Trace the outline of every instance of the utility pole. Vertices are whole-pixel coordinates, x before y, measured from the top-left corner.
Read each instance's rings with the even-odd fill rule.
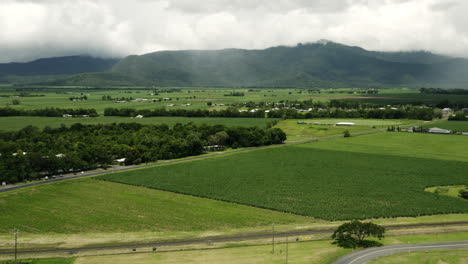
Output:
[[[288,264],[288,250],[289,246],[287,245],[289,245],[288,240],[288,236],[286,236],[286,264]]]
[[[15,258],[14,262],[15,264],[19,263],[17,261],[17,252],[18,232],[19,232],[18,229],[15,228],[14,232],[15,238],[14,253],[14,260]]]
[[[274,256],[275,250],[275,227],[273,222],[272,227],[272,253]]]

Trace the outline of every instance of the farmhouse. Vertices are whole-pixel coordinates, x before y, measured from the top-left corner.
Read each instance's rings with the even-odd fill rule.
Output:
[[[441,134],[450,134],[453,132],[450,130],[446,130],[441,128],[433,127],[435,128],[430,128],[428,131],[428,133]]]
[[[355,124],[356,123],[348,122],[339,122],[334,125],[339,126],[354,126]]]

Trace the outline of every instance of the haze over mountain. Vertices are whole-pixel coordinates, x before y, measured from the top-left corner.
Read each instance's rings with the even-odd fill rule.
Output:
[[[324,40],[315,43],[299,44],[293,47],[281,46],[260,50],[227,49],[219,50],[198,50],[162,51],[141,55],[131,55],[119,61],[78,57],[70,57],[41,60],[26,64],[22,68],[15,64],[0,64],[0,74],[28,75],[32,73],[43,74],[81,73],[69,76],[61,76],[36,83],[52,85],[70,85],[103,86],[114,85],[133,86],[137,85],[150,86],[215,86],[234,87],[238,86],[259,87],[338,87],[361,86],[427,86],[464,87],[468,85],[468,60],[439,55],[428,52],[380,52],[368,51],[358,47],[348,46]]]
[[[44,58],[25,63],[0,63],[0,74],[18,75],[22,76],[35,75],[50,75],[73,74],[87,72],[92,72],[105,71],[111,69],[120,59],[105,59],[86,56],[67,56],[65,57]]]

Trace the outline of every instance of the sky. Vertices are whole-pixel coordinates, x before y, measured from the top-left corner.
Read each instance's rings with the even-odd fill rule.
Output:
[[[292,45],[325,39],[349,45],[359,46],[369,50],[396,51],[424,50],[448,55],[468,57],[468,1],[464,0],[191,0],[0,0],[0,62],[23,62],[45,57],[53,57],[71,55],[90,55],[98,57],[121,57],[132,54],[141,54],[163,50],[239,48],[248,49],[260,49],[281,45]]]

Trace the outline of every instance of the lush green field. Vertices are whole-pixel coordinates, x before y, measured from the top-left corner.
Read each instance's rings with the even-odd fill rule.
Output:
[[[205,88],[180,88],[182,91],[167,93],[166,91],[153,96],[153,89],[142,89],[141,87],[112,89],[58,88],[60,87],[50,88],[45,87],[29,91],[32,95],[45,95],[38,97],[26,97],[12,98],[10,96],[19,94],[15,90],[0,89],[0,107],[4,107],[7,105],[14,108],[25,109],[35,109],[48,107],[69,108],[95,108],[101,115],[106,107],[123,108],[148,109],[164,107],[171,109],[181,108],[188,109],[214,109],[225,108],[222,106],[207,106],[208,101],[214,104],[229,104],[247,102],[251,101],[256,102],[268,102],[313,100],[315,102],[324,102],[334,99],[367,100],[371,102],[379,103],[386,100],[392,100],[398,103],[407,101],[407,97],[414,97],[418,98],[419,92],[411,90],[398,89],[394,90],[380,90],[380,94],[369,96],[358,94],[354,94],[352,89],[342,89],[345,93],[337,93],[341,89],[330,90],[322,90],[321,93],[310,93],[306,90],[302,89],[251,89]],[[141,98],[148,99],[148,101],[140,102],[115,103],[114,100],[108,101],[103,101],[101,96],[110,96],[113,98]],[[85,101],[70,101],[69,97],[79,97],[85,95],[89,99]],[[224,96],[234,91],[239,92],[243,92],[246,96]],[[153,103],[151,99],[161,99],[163,98],[170,98],[171,100]],[[12,99],[19,99],[20,105],[12,105]],[[182,104],[192,104],[189,106],[182,106]],[[168,107],[169,104],[174,104],[174,107]]]
[[[315,101],[326,101],[343,97],[335,94],[322,94],[308,93],[301,90],[293,89],[256,89],[252,91],[248,91],[248,89],[221,89],[205,88],[201,89],[193,88],[182,88],[180,92],[153,94],[153,89],[142,90],[140,89],[120,89],[108,90],[104,89],[100,90],[96,89],[91,90],[81,89],[61,89],[56,92],[52,92],[48,89],[44,91],[37,90],[30,93],[34,95],[45,95],[40,97],[25,97],[13,98],[8,97],[17,93],[14,92],[2,93],[0,89],[0,108],[9,104],[12,108],[33,109],[49,107],[68,108],[95,108],[101,115],[106,107],[111,107],[124,108],[147,109],[165,107],[169,109],[177,108],[192,109],[217,109],[217,106],[207,106],[207,102],[211,102],[214,104],[228,104],[252,101],[257,102],[265,101],[276,102],[288,100],[288,101],[313,99]],[[113,98],[141,98],[148,99],[148,101],[140,102],[114,103],[114,100],[110,101],[103,101],[101,97],[109,95]],[[69,97],[79,97],[85,94],[89,100],[83,101],[70,101]],[[243,92],[246,96],[223,96],[234,91],[239,92]],[[172,100],[152,103],[152,99],[159,99],[161,98],[169,98]],[[19,105],[11,105],[13,99],[21,100]],[[170,104],[174,104],[174,107],[166,107]],[[181,106],[188,103],[192,105],[189,106]],[[346,95],[346,97],[352,97],[355,95]]]
[[[170,127],[177,123],[187,123],[191,122],[199,124],[203,123],[211,125],[218,124],[229,126],[240,126],[253,127],[251,126],[265,127],[267,123],[278,119],[256,118],[201,118],[195,117],[191,118],[187,117],[156,117],[140,118],[118,117],[106,117],[102,116],[94,118],[73,118],[51,117],[31,117],[19,116],[17,117],[0,117],[0,130],[8,131],[21,129],[29,125],[32,125],[41,128],[47,126],[54,127],[58,127],[63,124],[68,126],[75,123],[89,124],[108,123],[123,123],[134,122],[144,124],[168,124]]]
[[[425,125],[422,127],[426,128],[437,127],[454,131],[461,132],[468,132],[468,121],[441,121],[443,122],[438,122],[434,124],[429,125]]]
[[[0,218],[0,232],[8,232],[18,227],[22,232],[35,233],[43,233],[47,232],[58,233],[96,232],[181,231],[216,230],[227,228],[251,227],[275,223],[280,224],[313,222],[313,219],[235,204],[149,189],[90,179],[83,179],[50,184],[0,194],[0,210],[3,214]]]
[[[310,148],[337,151],[362,153],[380,155],[399,156],[413,158],[418,158],[453,161],[468,161],[468,153],[466,149],[468,146],[468,137],[452,135],[441,135],[414,133],[398,132],[387,132],[371,135],[354,137],[350,140],[346,139],[340,139],[313,144],[301,145],[301,146]]]
[[[369,262],[369,264],[425,264],[429,263],[438,264],[463,264],[468,263],[468,254],[467,249],[453,249],[449,250],[441,250],[419,251],[407,253],[403,253],[382,257],[375,260]]]
[[[289,119],[280,121],[275,127],[281,128],[288,136],[288,142],[299,141],[312,138],[341,134],[347,130],[353,133],[363,131],[367,131],[375,129],[385,129],[389,126],[394,126],[418,123],[421,121],[413,120],[387,120],[365,119],[307,119],[301,120]],[[339,122],[351,122],[357,124],[354,126],[336,126],[334,125]],[[298,124],[298,122],[305,122],[305,124]]]
[[[468,138],[460,137],[451,138],[443,135],[420,135],[405,133],[379,133],[379,134],[325,141],[300,145],[261,150],[229,156],[101,176],[100,179],[166,190],[272,209],[331,220],[358,219],[468,212],[468,202],[423,191],[427,186],[466,184]],[[452,145],[446,146],[448,137]],[[444,153],[445,148],[450,148],[450,152]]]

